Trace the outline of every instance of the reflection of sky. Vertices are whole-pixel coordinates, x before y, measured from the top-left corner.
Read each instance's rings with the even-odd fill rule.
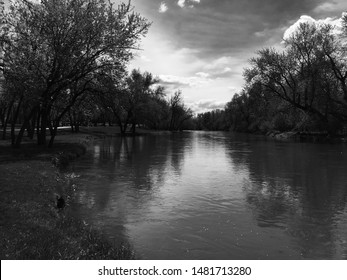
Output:
[[[95,163],[97,164],[100,158],[100,145],[96,144],[94,147],[93,156],[94,160],[94,164]]]

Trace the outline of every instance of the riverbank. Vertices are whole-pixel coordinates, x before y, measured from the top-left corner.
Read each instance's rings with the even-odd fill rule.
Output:
[[[277,140],[282,140],[286,141],[287,140],[303,142],[309,142],[330,143],[346,143],[347,141],[347,137],[342,135],[337,136],[333,137],[323,132],[299,132],[291,131],[283,132],[275,131],[271,131],[265,134],[265,135],[269,137],[273,138]]]
[[[66,130],[61,131],[53,148],[40,148],[26,138],[20,150],[14,150],[9,147],[8,141],[0,141],[0,213],[0,259],[130,259],[134,258],[133,251],[126,246],[116,248],[106,240],[98,230],[94,229],[84,221],[69,214],[69,204],[73,199],[74,193],[78,187],[78,181],[74,180],[75,175],[60,173],[57,166],[62,166],[84,154],[89,144],[97,137],[106,136],[115,132],[105,129],[83,129],[79,134],[73,134]],[[56,209],[56,195],[63,196],[66,202],[64,209]]]

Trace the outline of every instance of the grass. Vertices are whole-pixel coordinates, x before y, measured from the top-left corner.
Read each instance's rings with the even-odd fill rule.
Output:
[[[66,260],[87,259],[134,259],[133,250],[127,245],[122,245],[117,248],[97,230],[80,219],[75,217],[69,213],[68,206],[61,211],[56,208],[56,194],[73,199],[76,187],[69,178],[69,174],[60,173],[55,165],[62,166],[84,153],[86,149],[85,144],[92,138],[86,134],[72,135],[66,132],[52,149],[38,149],[32,142],[25,143],[21,149],[14,151],[2,141],[0,147],[0,259],[62,259]]]

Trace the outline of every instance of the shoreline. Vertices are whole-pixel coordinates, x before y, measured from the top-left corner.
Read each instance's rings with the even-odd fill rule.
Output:
[[[66,131],[57,136],[57,140],[53,148],[45,148],[37,147],[33,141],[26,141],[20,149],[14,150],[10,147],[8,141],[0,140],[0,210],[2,214],[0,218],[0,259],[37,259],[46,260],[61,259],[66,260],[89,259],[103,260],[108,259],[134,259],[134,253],[128,244],[122,244],[117,248],[98,230],[89,225],[81,219],[69,213],[69,202],[74,199],[74,193],[78,187],[78,178],[76,186],[73,178],[74,174],[65,174],[58,169],[65,166],[71,161],[75,160],[86,153],[88,146],[96,139],[112,135],[111,132],[94,134],[84,130],[79,133],[73,133]],[[56,195],[62,195],[66,201],[66,207],[62,210],[56,208]]]
[[[316,132],[297,132],[289,131],[283,132],[275,131],[271,131],[267,133],[264,135],[273,139],[285,141],[305,142],[312,143],[326,143],[333,144],[346,143],[347,141],[347,140],[346,136],[342,136],[340,135],[333,137],[329,137],[328,133]]]

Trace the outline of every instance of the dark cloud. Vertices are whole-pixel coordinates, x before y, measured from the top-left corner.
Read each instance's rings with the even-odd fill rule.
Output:
[[[223,0],[213,1],[201,0],[200,3],[196,3],[194,8],[182,8],[177,5],[177,1],[168,1],[138,0],[133,2],[134,6],[138,5],[140,10],[147,14],[153,22],[152,28],[158,30],[165,30],[166,37],[174,44],[176,48],[191,48],[201,50],[200,54],[204,56],[210,56],[223,55],[229,53],[236,55],[241,54],[245,48],[250,48],[255,45],[260,45],[264,44],[269,40],[269,36],[258,36],[267,31],[267,35],[276,36],[280,39],[283,33],[282,28],[288,25],[289,22],[295,20],[303,14],[312,14],[314,9],[326,2],[322,0],[241,0]],[[168,8],[166,14],[158,14],[158,8],[161,2],[165,2]]]

